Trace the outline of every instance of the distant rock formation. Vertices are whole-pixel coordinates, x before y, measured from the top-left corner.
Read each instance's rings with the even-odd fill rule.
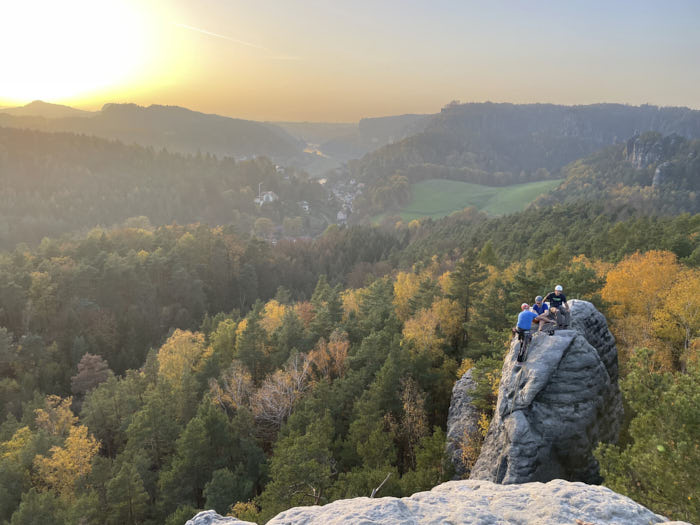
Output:
[[[239,520],[232,517],[223,517],[213,510],[207,510],[199,513],[191,519],[186,522],[185,525],[258,525],[251,522]]]
[[[447,422],[447,435],[446,454],[455,468],[455,479],[462,479],[467,473],[463,460],[462,448],[466,437],[478,430],[479,410],[473,406],[471,394],[477,386],[472,378],[472,370],[470,369],[454,384]]]
[[[388,497],[373,499],[365,497],[336,501],[324,506],[296,507],[283,512],[269,521],[267,525],[333,525],[360,524],[392,525],[405,523],[416,524],[494,524],[517,523],[523,525],[533,524],[565,525],[645,525],[668,522],[665,518],[654,513],[624,496],[618,494],[607,488],[557,480],[545,484],[537,483],[504,486],[483,481],[464,480],[447,482],[427,492],[421,492],[405,498]],[[242,522],[232,521],[218,524],[236,524]],[[685,522],[671,522],[677,525]]]
[[[656,187],[662,184],[665,180],[670,167],[671,167],[671,162],[663,162],[656,167],[652,182],[652,186]]]
[[[516,361],[518,343],[514,340],[503,367],[496,411],[478,459],[471,471],[470,478],[508,484],[559,479],[597,484],[601,482],[598,464],[591,453],[598,442],[616,442],[623,413],[621,396],[618,385],[617,350],[603,315],[589,302],[572,299],[571,304],[572,329],[558,331],[552,336],[542,333],[535,334],[529,348],[526,362],[520,367]]]
[[[658,133],[646,133],[642,135],[636,135],[628,140],[625,149],[625,159],[639,169],[642,169],[659,163],[674,156],[678,151],[684,140],[681,136],[674,134],[665,137]]]

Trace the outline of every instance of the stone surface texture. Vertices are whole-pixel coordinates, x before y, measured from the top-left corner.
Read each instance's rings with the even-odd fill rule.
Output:
[[[472,399],[471,393],[477,387],[472,377],[472,370],[470,369],[454,384],[447,424],[446,454],[455,468],[455,479],[462,479],[467,472],[462,457],[462,446],[466,436],[478,430],[479,411],[471,403]]]
[[[231,517],[223,517],[213,510],[199,512],[199,513],[191,519],[186,522],[185,525],[256,525],[256,524],[248,521],[244,521]]]
[[[572,325],[569,330],[558,330],[552,337],[543,332],[535,334],[528,350],[526,362],[521,365],[516,362],[518,343],[514,338],[503,367],[496,411],[478,459],[471,471],[470,478],[508,484],[561,479],[595,484],[601,482],[598,465],[591,452],[599,442],[616,442],[622,417],[622,401],[618,383],[617,350],[603,315],[588,301],[570,300]]]
[[[421,492],[405,498],[358,498],[336,501],[324,506],[296,507],[281,513],[269,521],[267,525],[306,525],[375,524],[387,525],[402,524],[465,524],[494,525],[498,524],[597,525],[645,525],[667,522],[667,520],[631,500],[604,487],[557,480],[546,483],[531,483],[516,485],[501,485],[483,481],[466,480],[446,482],[427,492]]]

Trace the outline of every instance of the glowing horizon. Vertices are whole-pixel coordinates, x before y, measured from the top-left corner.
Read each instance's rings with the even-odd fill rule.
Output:
[[[700,18],[700,3],[684,0],[659,3],[649,0],[634,3],[634,9],[602,2],[504,2],[488,7],[479,2],[438,0],[433,3],[365,0],[328,2],[270,0],[264,4],[250,0],[201,0],[195,4],[184,0],[66,0],[60,4],[49,0],[27,0],[0,5],[0,14],[9,21],[0,33],[0,44],[6,51],[0,71],[0,107],[23,105],[36,99],[94,111],[106,103],[131,102],[146,106],[156,104],[181,106],[204,112],[256,120],[354,122],[364,117],[406,113],[434,113],[450,101],[576,104],[607,102],[700,108],[700,33],[695,29]]]

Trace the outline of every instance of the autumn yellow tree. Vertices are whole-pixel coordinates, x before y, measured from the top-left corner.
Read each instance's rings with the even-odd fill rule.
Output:
[[[235,335],[238,337],[239,336],[246,330],[248,325],[248,320],[246,319],[242,319],[238,324],[235,331]]]
[[[185,372],[198,371],[212,353],[212,349],[206,346],[203,334],[177,329],[163,345],[158,352],[159,375],[173,385],[179,384]]]
[[[420,285],[420,279],[416,274],[407,272],[399,272],[396,277],[394,284],[394,303],[397,316],[400,320],[404,321],[410,317],[411,311],[410,300],[417,292]]]
[[[415,469],[416,461],[416,450],[421,438],[428,434],[429,429],[428,420],[425,408],[425,394],[414,379],[409,376],[400,381],[401,391],[402,412],[398,421],[390,414],[386,414],[386,420],[391,430],[398,438],[401,443],[401,448],[404,470]]]
[[[414,316],[405,322],[402,334],[403,336],[403,342],[408,343],[419,352],[426,351],[432,355],[439,351],[444,341],[437,332],[439,319],[432,309],[421,309]]]
[[[276,300],[272,298],[265,306],[262,313],[262,317],[260,321],[260,324],[267,333],[271,334],[282,325],[286,310],[286,306],[280,303]]]
[[[99,443],[93,436],[89,435],[87,426],[79,425],[71,428],[63,446],[55,446],[51,448],[49,456],[37,455],[34,460],[39,485],[45,488],[53,490],[63,497],[72,499],[76,483],[82,478],[91,472],[92,460],[99,450]]]
[[[341,297],[343,312],[343,319],[345,320],[352,314],[358,315],[360,312],[360,307],[364,295],[366,295],[366,289],[362,288],[358,289],[347,289],[341,293]]]
[[[452,283],[451,276],[451,271],[447,271],[438,277],[438,284],[442,293],[445,295],[449,295]]]
[[[601,292],[602,298],[611,304],[610,312],[614,321],[613,326],[615,334],[622,344],[629,349],[638,346],[648,346],[652,342],[652,321],[655,313],[665,301],[673,284],[682,269],[673,253],[664,251],[651,251],[644,253],[636,253],[626,258],[608,271],[605,285]]]
[[[44,430],[53,436],[67,436],[69,432],[78,419],[73,413],[71,409],[72,397],[63,398],[55,395],[48,395],[45,400],[45,406],[35,410],[35,421],[38,427]]]
[[[655,309],[653,315],[653,332],[655,336],[669,344],[671,351],[669,357],[671,367],[675,369],[683,368],[688,360],[693,360],[697,357],[690,354],[697,352],[697,341],[700,334],[700,269],[685,269],[679,273],[675,282],[669,290],[659,308]]]
[[[0,443],[0,460],[9,460],[19,462],[23,452],[32,439],[32,433],[28,426],[24,426],[15,431],[10,440]]]
[[[602,291],[603,299],[611,303],[611,314],[616,318],[620,318],[626,315],[640,315],[650,320],[661,299],[667,294],[671,285],[676,278],[681,268],[677,261],[674,253],[663,251],[650,251],[645,253],[636,253],[626,258],[608,271],[606,278],[606,284]]]
[[[463,313],[461,305],[456,301],[446,298],[435,300],[431,308],[437,320],[439,328],[443,335],[450,340],[459,336],[462,330],[462,321]]]

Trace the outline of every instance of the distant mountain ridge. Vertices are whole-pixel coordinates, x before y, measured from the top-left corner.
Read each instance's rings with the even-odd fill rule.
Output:
[[[566,106],[547,104],[468,103],[447,105],[440,113],[429,118],[422,132],[368,154],[354,165],[355,175],[370,180],[389,176],[397,171],[424,166],[477,170],[487,173],[508,172],[516,174],[522,171],[529,173],[541,169],[555,171],[572,161],[588,155],[609,145],[626,141],[631,136],[648,131],[657,131],[664,134],[674,133],[687,138],[700,138],[700,111],[681,107],[631,106],[616,104],[598,104],[582,106]]]
[[[48,118],[79,117],[88,117],[94,115],[94,112],[77,109],[69,106],[44,102],[40,100],[36,100],[23,106],[15,107],[10,107],[0,108],[0,112],[19,117],[27,116]]]
[[[176,106],[153,105],[144,107],[133,104],[120,104],[110,103],[103,106],[102,110],[87,117],[74,115],[49,118],[45,115],[33,116],[28,113],[26,107],[18,114],[4,110],[0,111],[0,126],[50,131],[59,131],[85,134],[132,143],[186,153],[206,152],[222,156],[249,157],[263,155],[277,160],[288,159],[300,155],[303,149],[302,143],[278,127],[257,122],[198,112]]]

